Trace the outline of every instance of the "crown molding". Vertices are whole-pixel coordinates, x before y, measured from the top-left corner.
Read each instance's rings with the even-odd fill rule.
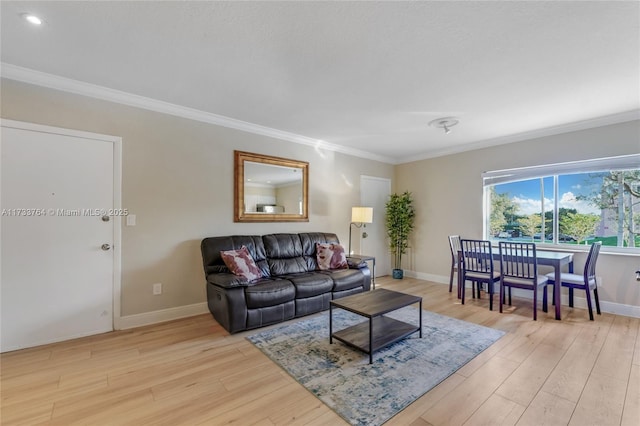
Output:
[[[150,98],[84,82],[30,69],[7,63],[0,62],[0,77],[71,93],[125,105],[179,117],[242,131],[309,146],[319,151],[326,150],[386,163],[390,163],[389,158],[304,136],[240,120]]]
[[[640,110],[634,110],[612,115],[500,137],[444,149],[431,151],[401,158],[390,158],[308,137],[228,117],[117,90],[26,68],[0,61],[0,77],[71,93],[170,115],[269,137],[312,147],[318,151],[330,151],[381,162],[388,164],[397,165],[511,143],[625,122],[640,119]]]
[[[401,158],[393,164],[402,164],[454,154],[495,146],[523,141],[556,135],[626,122],[640,120],[640,109],[615,114],[551,127],[490,139],[480,141],[455,147],[432,151],[420,155]]]

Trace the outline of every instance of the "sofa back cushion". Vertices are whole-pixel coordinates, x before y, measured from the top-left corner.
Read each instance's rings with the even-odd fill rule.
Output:
[[[336,234],[330,233],[312,232],[314,233],[300,233],[299,235],[302,245],[303,256],[307,265],[307,269],[310,271],[320,269],[317,262],[317,257],[316,244],[321,243],[321,244],[332,243],[339,244],[339,240]]]
[[[298,234],[269,234],[262,237],[262,238],[270,271],[270,275],[274,276],[301,273],[310,271],[303,255],[302,243]]]
[[[241,249],[242,245],[246,247],[261,273],[263,277],[270,277],[270,270],[266,258],[265,248],[261,236],[241,236],[211,237],[203,239],[201,243],[201,248],[205,273],[205,277],[212,273],[228,272],[231,273],[225,264],[220,254],[221,251],[236,250]]]

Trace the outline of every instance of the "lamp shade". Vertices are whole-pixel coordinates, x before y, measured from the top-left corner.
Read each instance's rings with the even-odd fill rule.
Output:
[[[356,223],[372,223],[373,217],[373,207],[352,207],[352,215],[351,222]]]

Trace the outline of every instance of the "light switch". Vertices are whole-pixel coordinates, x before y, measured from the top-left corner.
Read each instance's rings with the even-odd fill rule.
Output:
[[[126,226],[135,226],[136,224],[136,215],[132,214],[130,214],[126,216]]]

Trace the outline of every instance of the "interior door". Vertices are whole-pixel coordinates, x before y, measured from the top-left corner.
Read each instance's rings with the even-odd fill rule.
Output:
[[[1,162],[1,298],[1,329],[0,348],[2,352],[113,330],[114,246],[114,221],[121,212],[114,211],[114,142],[56,133],[49,128],[45,131],[13,127],[3,120],[0,144]]]
[[[360,241],[361,253],[375,256],[376,260],[376,265],[375,272],[376,276],[390,275],[391,271],[391,260],[388,248],[385,227],[385,205],[388,200],[391,193],[391,183],[390,179],[367,176],[361,176],[360,182],[361,206],[373,207],[373,223],[368,224],[364,227],[358,229]],[[363,232],[366,232],[368,238],[362,238]]]

